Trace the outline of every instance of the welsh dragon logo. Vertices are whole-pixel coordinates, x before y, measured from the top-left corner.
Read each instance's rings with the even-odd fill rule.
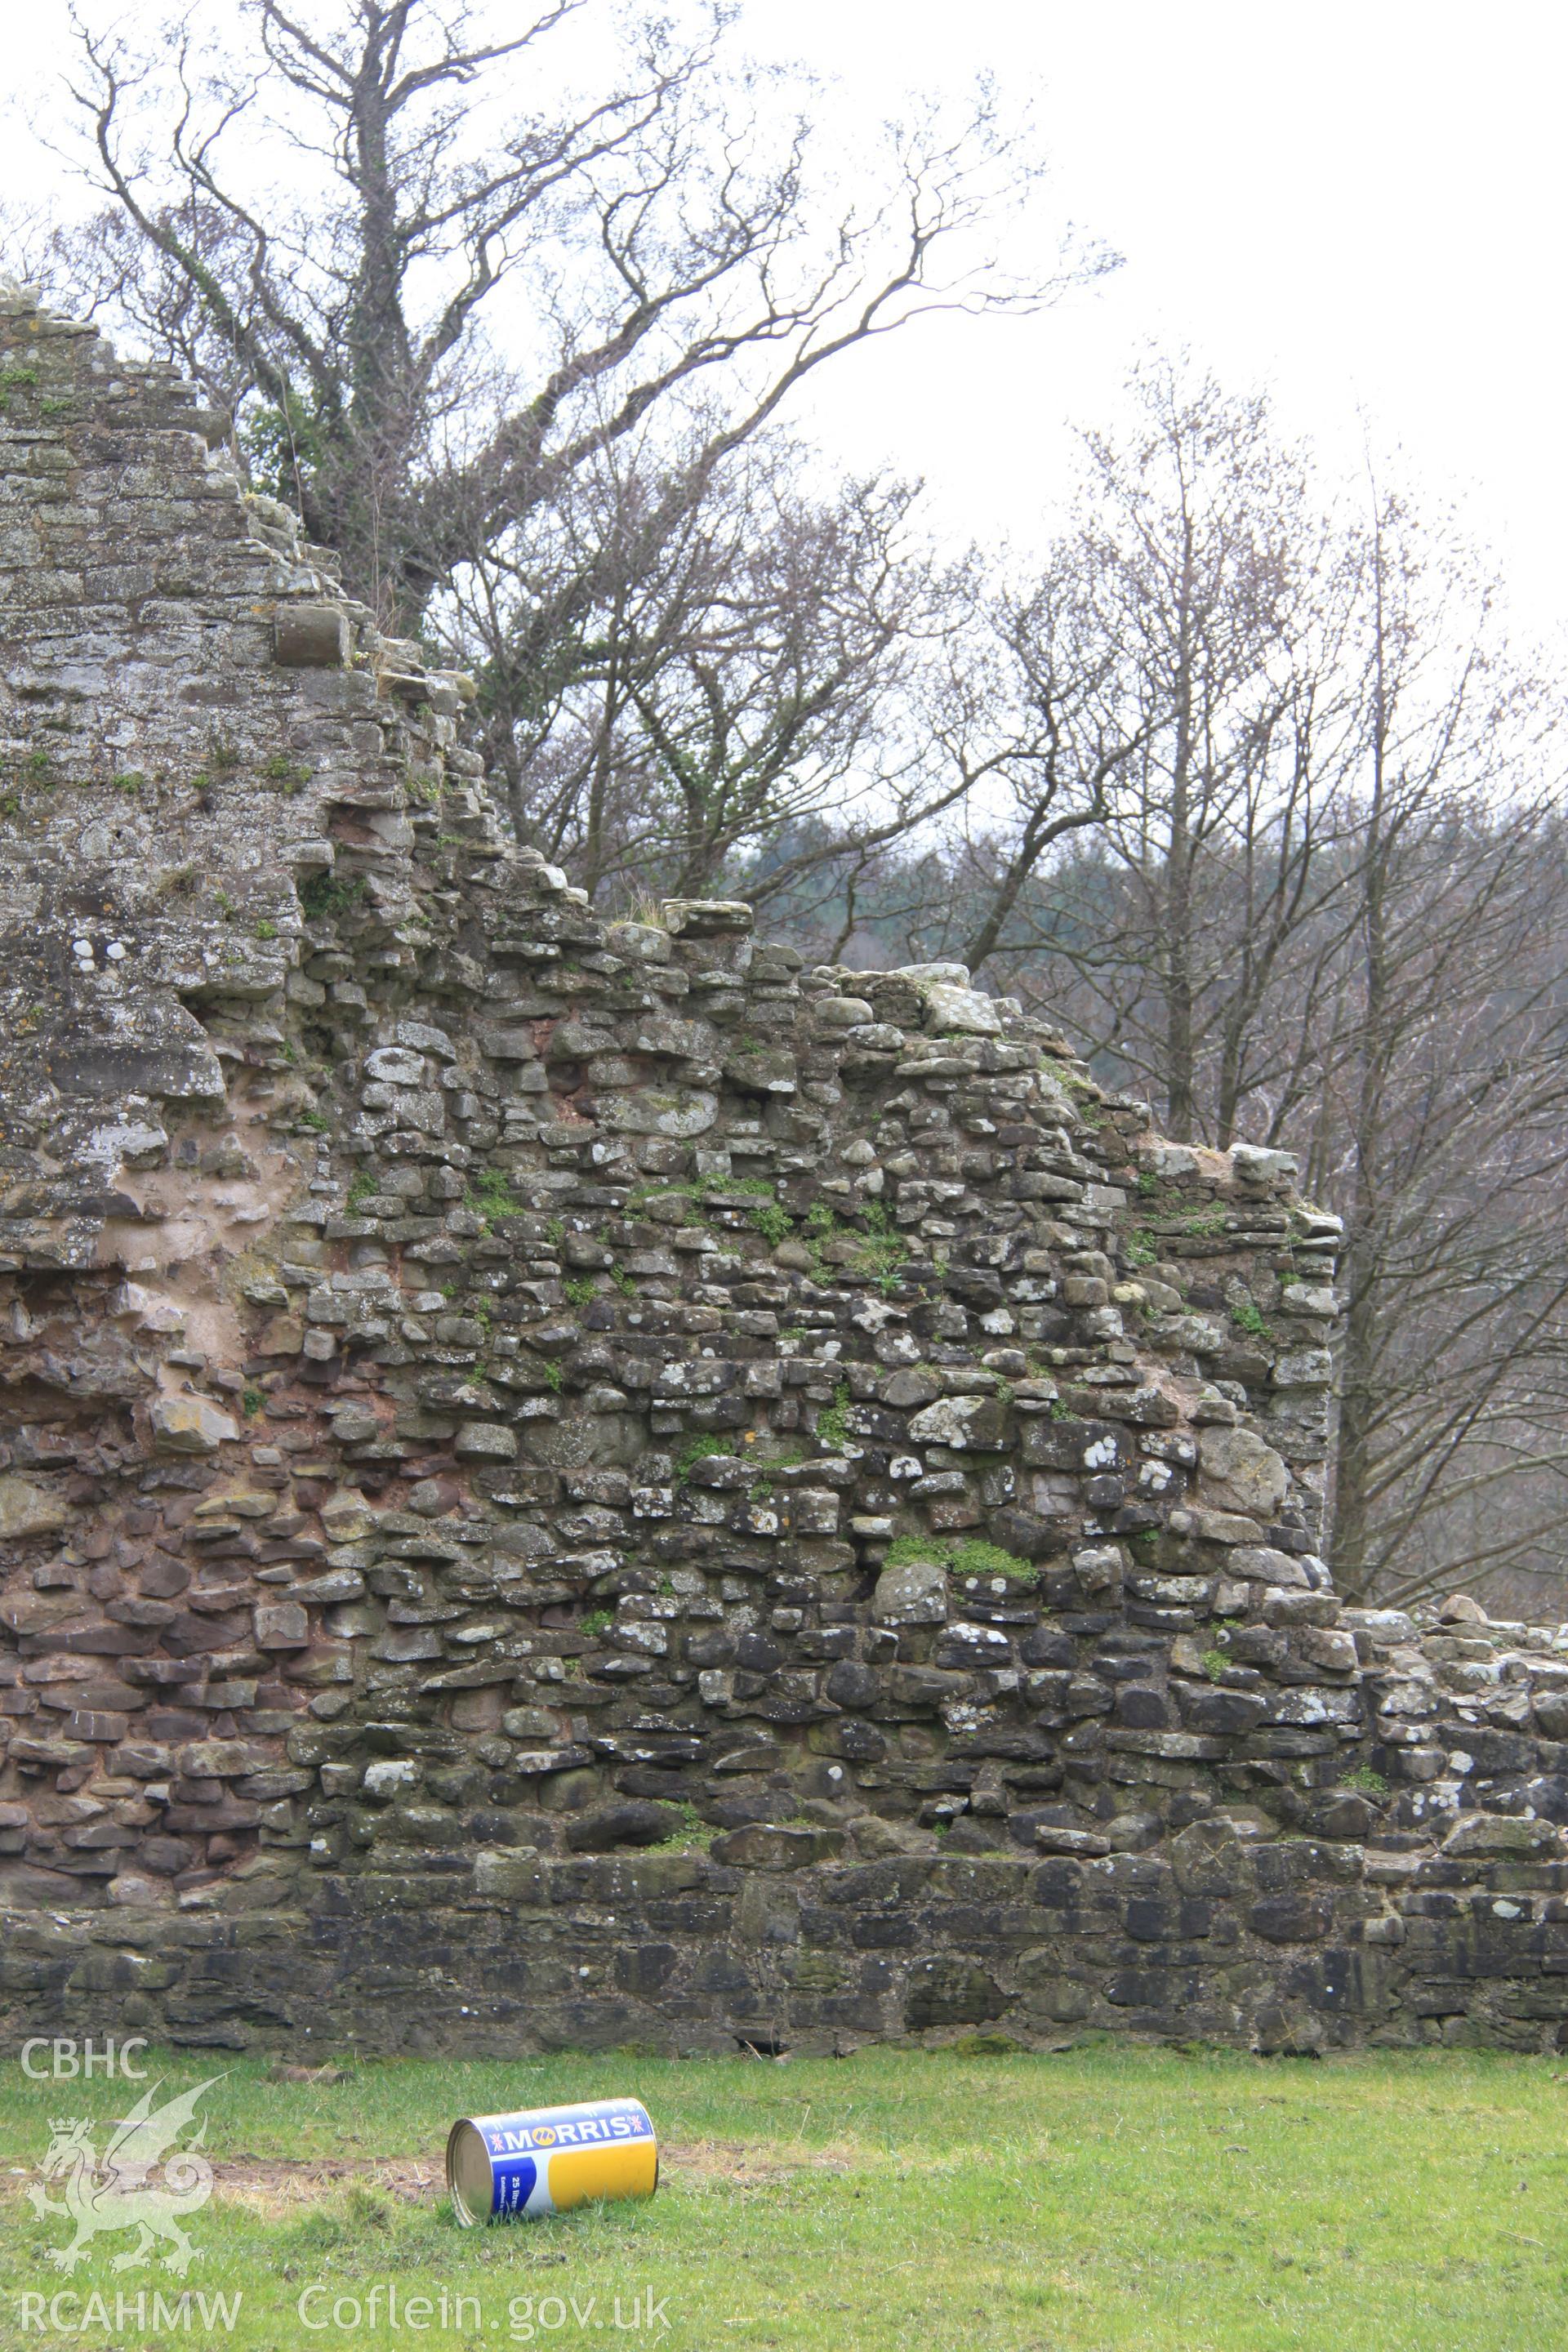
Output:
[[[57,2215],[73,2221],[76,2234],[68,2245],[50,2250],[48,2259],[68,2275],[87,2257],[92,2240],[101,2232],[137,2230],[137,2245],[116,2256],[110,2266],[116,2273],[146,2264],[160,2239],[169,2243],[163,2265],[182,2277],[199,2256],[181,2225],[183,2219],[197,2211],[210,2198],[214,2178],[211,2163],[200,2151],[205,2136],[205,2121],[184,2149],[173,2147],[194,2120],[198,2102],[222,2075],[208,2079],[154,2110],[157,2083],[145,2092],[132,2113],[114,2126],[100,2164],[90,2137],[95,2127],[90,2118],[50,2119],[50,2143],[39,2169],[45,2181],[63,2180],[63,2196],[53,2199],[36,2182],[27,2193],[38,2216]]]

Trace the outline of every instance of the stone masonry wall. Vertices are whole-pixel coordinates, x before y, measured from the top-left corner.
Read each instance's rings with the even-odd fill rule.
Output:
[[[377,635],[282,509],[244,494],[216,419],[175,383],[16,295],[0,298],[0,2006],[6,2032],[122,2022],[195,2042],[303,2036],[378,2046],[828,2046],[983,2027],[1033,2042],[1096,2024],[1289,2047],[1443,2036],[1554,2047],[1568,2010],[1568,1647],[1555,1632],[1342,1609],[1316,1549],[1328,1454],[1336,1223],[1296,1198],[1280,1155],[1163,1144],[1140,1105],[1106,1096],[1060,1038],[945,965],[878,974],[808,968],[731,903],[669,902],[659,923],[605,922],[542,860],[501,840],[461,715],[473,688]]]

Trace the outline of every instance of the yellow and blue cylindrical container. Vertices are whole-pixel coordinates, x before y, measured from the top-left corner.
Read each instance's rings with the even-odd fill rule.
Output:
[[[628,2097],[458,2120],[452,2127],[447,2148],[447,2183],[458,2221],[468,2226],[494,2219],[537,2218],[595,2200],[650,2198],[658,2186],[658,2143],[651,2119],[639,2101]]]

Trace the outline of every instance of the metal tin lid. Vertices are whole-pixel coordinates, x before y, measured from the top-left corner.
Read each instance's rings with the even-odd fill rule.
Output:
[[[489,2154],[482,2136],[471,2119],[463,2118],[454,2124],[447,2145],[446,2168],[447,2189],[458,2221],[467,2227],[489,2221],[493,2208],[493,2177]]]

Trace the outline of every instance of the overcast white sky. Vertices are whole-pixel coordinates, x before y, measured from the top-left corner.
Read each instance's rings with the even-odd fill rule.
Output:
[[[809,420],[828,446],[857,465],[887,458],[926,476],[951,523],[1031,537],[1062,486],[1071,421],[1103,414],[1131,357],[1149,340],[1187,346],[1236,384],[1268,382],[1290,426],[1310,431],[1347,467],[1355,466],[1363,432],[1437,499],[1454,499],[1503,561],[1520,622],[1544,635],[1568,625],[1568,471],[1563,465],[1563,89],[1568,87],[1568,9],[1553,0],[743,0],[747,36],[760,51],[805,58],[875,113],[892,112],[910,86],[956,89],[988,69],[1006,94],[1038,87],[1061,211],[1126,256],[1121,273],[1036,321],[932,323],[845,366]],[[9,0],[5,62],[18,99],[0,147],[0,202],[58,184],[57,167],[26,133],[66,47],[66,0]]]

